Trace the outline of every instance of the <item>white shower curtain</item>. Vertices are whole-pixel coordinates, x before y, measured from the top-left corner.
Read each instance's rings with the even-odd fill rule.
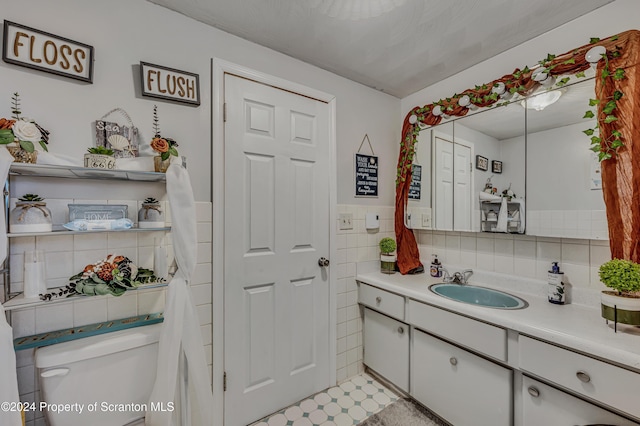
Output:
[[[12,329],[6,321],[4,308],[0,304],[0,402],[19,402],[19,395],[17,381],[16,362],[13,341]],[[5,224],[5,209],[0,207],[0,263],[5,261],[7,254],[7,240]],[[3,408],[0,412],[0,425],[13,426],[18,426],[22,425],[22,421],[20,413],[16,411],[5,411]],[[13,161],[13,156],[4,148],[0,150],[0,181],[5,183],[10,166]]]
[[[168,286],[162,331],[160,338],[156,381],[150,399],[151,403],[178,403],[181,395],[188,395],[188,404],[178,407],[189,412],[152,411],[150,403],[146,416],[146,425],[155,426],[203,426],[213,424],[213,398],[197,314],[188,286],[196,264],[197,235],[194,198],[188,174],[184,167],[173,162],[167,171],[167,191],[172,217],[172,239],[178,270]],[[189,418],[188,425],[182,421]]]

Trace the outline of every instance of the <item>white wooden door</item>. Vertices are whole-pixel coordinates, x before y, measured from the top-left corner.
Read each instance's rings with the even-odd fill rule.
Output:
[[[452,142],[436,135],[434,147],[434,167],[435,171],[433,192],[434,196],[433,210],[434,216],[435,229],[440,230],[453,230],[453,225],[454,163],[454,151]]]
[[[472,228],[472,213],[473,209],[471,201],[472,190],[471,163],[472,154],[471,147],[456,143],[453,145],[454,167],[454,205],[453,209],[454,217],[454,230],[459,231],[470,231]]]
[[[373,310],[364,308],[364,317],[363,341],[364,349],[364,364],[404,391],[409,391],[409,325],[388,317]]]
[[[329,288],[328,270],[319,266],[318,259],[329,255],[329,133],[330,125],[329,106],[325,103],[252,81],[227,74],[225,80],[226,121],[225,126],[225,230],[224,241],[225,371],[227,379],[225,398],[225,426],[245,425],[329,386]]]

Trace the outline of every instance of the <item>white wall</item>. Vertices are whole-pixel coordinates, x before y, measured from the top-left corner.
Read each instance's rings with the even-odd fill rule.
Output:
[[[640,20],[639,5],[637,0],[617,0],[611,3],[593,11],[516,47],[508,50],[483,62],[402,99],[402,118],[415,106],[422,106],[463,91],[476,85],[489,82],[518,68],[522,68],[526,65],[532,66],[549,53],[560,54],[575,48],[589,43],[591,37],[607,37],[627,30],[640,28]]]
[[[0,0],[5,19],[91,45],[95,48],[94,84],[90,85],[0,62],[0,73],[3,83],[0,89],[0,116],[10,116],[10,95],[17,91],[22,95],[24,115],[36,118],[39,123],[52,132],[51,151],[79,157],[94,143],[93,122],[114,107],[122,107],[129,113],[142,135],[141,142],[147,143],[152,135],[152,107],[158,105],[163,135],[178,140],[180,154],[188,156],[188,165],[197,201],[210,200],[211,148],[211,98],[210,59],[217,57],[332,94],[337,97],[338,189],[338,203],[384,205],[393,205],[395,172],[400,134],[400,103],[398,99],[215,29],[181,15],[142,0],[118,0],[106,2],[73,0],[51,2],[43,0],[24,0],[19,5],[8,0]],[[138,66],[140,60],[200,74],[201,106],[195,107],[139,97]],[[369,136],[375,151],[380,158],[380,195],[378,199],[354,199],[353,156],[366,132]]]

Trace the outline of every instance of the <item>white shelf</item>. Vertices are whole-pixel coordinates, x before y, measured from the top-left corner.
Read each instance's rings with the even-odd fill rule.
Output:
[[[68,166],[61,166],[21,163],[12,163],[10,170],[10,175],[61,178],[84,179],[141,181],[148,182],[166,182],[166,173],[142,171],[114,170],[104,170],[91,168]]]
[[[59,229],[55,229],[51,232],[16,233],[8,233],[7,236],[9,238],[28,237],[37,236],[54,236],[73,235],[77,235],[93,233],[116,232],[162,232],[171,231],[171,227],[165,227],[161,228],[134,228],[118,230],[98,230],[76,231],[67,230],[66,228]]]
[[[96,296],[76,295],[66,297],[62,297],[46,301],[41,300],[38,298],[25,298],[23,293],[21,293],[6,301],[3,305],[5,311],[9,311],[13,310],[61,303],[65,303],[81,300],[92,300],[107,297],[117,297],[119,296],[105,295]],[[125,294],[132,291],[136,291],[148,289],[159,288],[168,286],[169,282],[143,284],[134,289],[127,290]],[[47,290],[50,292],[54,291],[58,288],[52,288]]]

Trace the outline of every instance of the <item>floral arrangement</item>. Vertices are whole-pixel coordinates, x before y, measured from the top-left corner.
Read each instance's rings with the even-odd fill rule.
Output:
[[[154,136],[150,144],[152,149],[160,154],[162,161],[168,160],[170,155],[178,156],[178,152],[176,148],[179,144],[174,139],[168,138],[163,138],[160,133],[159,120],[157,112],[157,107],[158,106],[154,105],[153,114],[153,120]]]
[[[396,250],[396,241],[389,237],[386,237],[381,239],[379,243],[380,250],[382,254],[389,254]]]
[[[34,152],[34,143],[38,142],[44,151],[48,151],[49,131],[45,130],[33,120],[22,116],[20,109],[20,100],[19,95],[17,92],[12,95],[12,119],[0,118],[0,143],[5,145],[16,142],[23,150],[31,153]]]
[[[136,266],[130,259],[124,256],[110,254],[103,260],[86,266],[82,272],[69,278],[70,284],[51,293],[40,295],[41,300],[49,300],[60,297],[66,297],[78,294],[91,296],[110,294],[114,296],[120,296],[127,290],[136,288],[141,284],[164,281],[154,275],[153,271]]]

